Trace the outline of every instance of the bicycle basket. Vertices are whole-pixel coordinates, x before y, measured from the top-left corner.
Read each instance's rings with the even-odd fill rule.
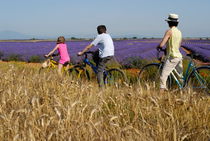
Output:
[[[45,68],[49,66],[50,64],[50,59],[48,59],[42,63],[42,67]]]

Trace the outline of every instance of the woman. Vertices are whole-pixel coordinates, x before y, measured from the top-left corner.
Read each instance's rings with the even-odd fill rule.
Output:
[[[165,44],[167,53],[166,58],[160,78],[160,93],[162,93],[167,90],[166,83],[168,77],[173,70],[176,69],[180,75],[181,78],[182,76],[183,71],[182,60],[182,54],[181,54],[179,49],[181,45],[182,38],[182,34],[180,30],[177,27],[179,22],[177,14],[169,14],[168,19],[166,19],[170,28],[166,31],[164,36],[161,42],[157,47],[157,49],[161,49]]]

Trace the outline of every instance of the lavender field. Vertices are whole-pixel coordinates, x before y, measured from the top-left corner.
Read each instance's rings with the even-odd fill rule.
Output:
[[[157,52],[155,48],[158,44],[161,41],[158,39],[140,39],[136,40],[116,40],[114,41],[115,47],[115,56],[119,63],[123,64],[127,63],[128,58],[138,58],[148,60],[154,60],[156,57]],[[55,42],[51,41],[39,41],[37,42],[0,42],[0,51],[1,59],[5,60],[9,57],[13,55],[17,55],[22,59],[20,60],[26,61],[30,60],[30,57],[35,56],[39,56],[43,59],[43,55],[47,54],[50,50],[54,48],[55,44]],[[202,57],[204,61],[209,62],[210,60],[210,40],[184,40],[182,44],[186,48],[197,54],[198,54]],[[76,55],[78,51],[82,50],[82,49],[92,41],[88,41],[84,40],[85,41],[67,41],[68,48],[70,53],[71,59],[74,62],[80,61],[80,58]],[[187,54],[182,50],[181,49],[182,54],[185,55]],[[94,47],[93,50],[97,49],[98,48]]]
[[[0,139],[3,140],[23,141],[50,140],[97,141],[172,141],[206,141],[210,139],[210,98],[201,91],[194,91],[190,88],[183,89],[183,91],[171,91],[161,94],[154,85],[149,84],[145,87],[142,83],[126,83],[121,86],[117,85],[109,86],[103,90],[99,88],[96,80],[90,81],[77,79],[71,75],[68,77],[61,77],[55,73],[49,72],[39,74],[38,71],[40,64],[36,63],[14,62],[7,62],[1,61],[0,66],[1,70],[0,77],[0,92],[1,90],[0,99]],[[155,39],[151,40],[115,40],[114,42],[116,49],[116,57],[119,62],[123,64],[133,57],[138,57],[147,60],[153,60],[156,56],[156,47],[160,40]],[[50,51],[55,46],[55,42],[49,41],[44,41],[40,42],[0,42],[0,51],[1,59],[7,59],[13,54],[18,54],[24,61],[28,61],[30,57],[35,55],[42,56]],[[200,41],[188,40],[183,42],[183,45],[190,50],[199,53],[209,60],[210,41]],[[76,57],[78,52],[92,41],[67,41],[72,61],[80,61],[80,57]],[[130,71],[136,69],[126,69]],[[185,55],[184,51],[182,50],[183,55]]]

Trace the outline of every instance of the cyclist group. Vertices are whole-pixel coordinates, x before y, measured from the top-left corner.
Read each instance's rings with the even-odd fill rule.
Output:
[[[182,55],[179,50],[181,43],[182,39],[182,35],[181,31],[177,28],[179,22],[179,18],[177,14],[169,14],[168,18],[165,20],[168,22],[169,28],[166,32],[161,42],[157,47],[157,50],[161,49],[166,45],[167,52],[166,59],[161,75],[160,80],[160,91],[161,93],[167,90],[166,83],[168,77],[175,67],[182,76],[183,69],[182,64]],[[99,87],[103,87],[103,71],[107,63],[108,62],[113,58],[114,54],[114,46],[113,41],[111,37],[106,31],[106,26],[104,25],[99,25],[97,28],[98,35],[95,39],[80,52],[76,54],[80,56],[82,55],[91,48],[98,45],[99,51],[99,59],[97,65],[98,70],[97,77]],[[51,55],[52,55],[57,49],[60,56],[59,64],[58,69],[58,73],[61,74],[61,70],[63,66],[67,63],[69,63],[70,59],[65,42],[65,38],[63,36],[59,36],[57,40],[57,44],[55,48],[46,55],[45,56],[47,57]]]

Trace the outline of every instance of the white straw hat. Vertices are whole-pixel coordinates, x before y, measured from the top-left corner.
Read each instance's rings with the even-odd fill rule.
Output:
[[[164,20],[166,21],[175,22],[179,22],[178,18],[180,17],[176,14],[169,14],[168,19]]]

